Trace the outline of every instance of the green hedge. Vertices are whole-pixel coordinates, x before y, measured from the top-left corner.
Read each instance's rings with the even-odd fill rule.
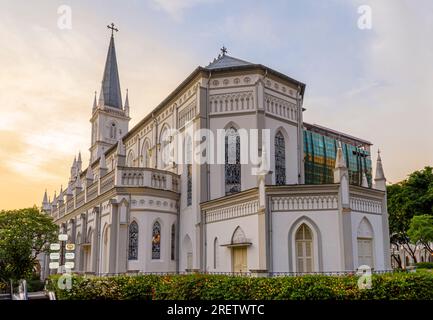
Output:
[[[420,263],[416,263],[416,267],[420,269],[433,269],[433,262],[418,262]]]
[[[72,290],[60,290],[57,285],[58,276],[51,276],[49,286],[50,290],[55,291],[58,299],[82,300],[87,299],[107,299],[112,300],[135,299],[158,299],[201,300],[217,299],[230,300],[282,299],[287,300],[360,300],[371,299],[392,300],[433,299],[433,274],[426,272],[419,272],[415,273],[398,273],[378,275],[373,275],[371,289],[359,290],[357,284],[358,276],[323,276],[319,275],[292,277],[279,277],[267,278],[245,277],[214,275],[174,275],[164,276],[150,275],[98,277],[73,276]]]

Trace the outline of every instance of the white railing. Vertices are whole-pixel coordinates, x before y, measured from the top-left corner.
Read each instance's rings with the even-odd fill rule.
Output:
[[[333,195],[298,195],[294,196],[272,197],[272,211],[287,211],[310,210],[321,210],[338,209],[338,199],[337,194]]]
[[[61,204],[52,211],[52,216],[56,219],[61,217],[79,208],[104,193],[116,187],[144,187],[170,191],[178,193],[179,191],[180,178],[177,174],[167,171],[150,168],[128,167],[117,167],[116,169],[109,172],[100,178],[100,180],[93,181],[88,187],[84,187],[76,196]]]

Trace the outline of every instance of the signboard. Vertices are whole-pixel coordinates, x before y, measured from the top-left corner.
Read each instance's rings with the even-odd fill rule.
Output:
[[[52,243],[54,244],[50,244],[50,250],[55,251],[60,250],[60,244],[56,243]]]
[[[75,250],[75,244],[69,243],[70,244],[66,244],[65,247],[67,251],[71,251]]]
[[[54,253],[50,253],[50,259],[54,260],[58,260],[60,258],[60,254],[58,253],[52,252]]]
[[[66,262],[65,264],[65,268],[68,269],[73,269],[75,265],[74,262]]]
[[[74,259],[75,257],[75,253],[66,253],[65,256],[65,258],[71,260],[69,259]]]
[[[68,235],[66,234],[59,234],[58,239],[60,241],[67,241],[68,237]]]
[[[58,269],[59,267],[59,263],[57,262],[50,262],[49,264],[49,268],[52,269]]]

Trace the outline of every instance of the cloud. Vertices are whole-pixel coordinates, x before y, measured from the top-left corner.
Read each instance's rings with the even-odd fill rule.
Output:
[[[152,0],[152,2],[157,9],[162,10],[166,12],[174,19],[178,21],[182,19],[183,13],[185,10],[190,9],[196,6],[213,3],[219,0]]]

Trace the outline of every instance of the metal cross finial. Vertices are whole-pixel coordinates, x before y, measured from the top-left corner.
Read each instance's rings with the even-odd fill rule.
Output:
[[[223,56],[228,52],[226,47],[223,45],[224,46],[220,49]]]
[[[120,31],[116,28],[115,27],[114,23],[111,23],[111,25],[107,25],[107,28],[111,29],[112,34],[110,35],[113,36],[115,30],[116,32]]]

